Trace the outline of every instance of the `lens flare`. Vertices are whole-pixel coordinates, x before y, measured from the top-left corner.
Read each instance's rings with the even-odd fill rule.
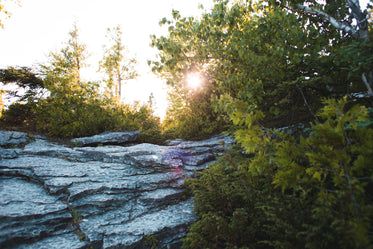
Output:
[[[187,84],[188,87],[192,89],[196,89],[200,87],[202,83],[202,78],[200,74],[198,73],[192,73],[188,75],[186,80]]]

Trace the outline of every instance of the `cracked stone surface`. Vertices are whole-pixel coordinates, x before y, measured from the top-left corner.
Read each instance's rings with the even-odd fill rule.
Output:
[[[147,236],[153,236],[156,240],[158,248],[180,248],[180,239],[186,235],[189,224],[196,220],[191,199],[186,199],[183,195],[183,183],[186,178],[194,177],[196,172],[205,168],[216,159],[216,155],[223,152],[222,141],[228,146],[234,142],[228,136],[217,136],[201,141],[191,141],[175,140],[170,142],[168,146],[163,146],[148,144],[138,144],[126,147],[115,145],[108,145],[96,147],[70,147],[51,142],[47,138],[37,137],[32,142],[27,134],[15,134],[19,137],[29,138],[18,145],[9,146],[8,140],[15,138],[8,133],[0,132],[5,145],[0,150],[0,248],[122,248],[147,248]]]
[[[71,140],[71,142],[79,146],[87,146],[98,145],[115,144],[119,145],[131,142],[135,142],[139,133],[139,131],[135,131],[133,132],[107,132],[89,137],[76,138]]]
[[[19,147],[26,144],[27,143],[31,140],[30,136],[26,133],[19,132],[13,131],[8,131],[0,130],[0,147]]]

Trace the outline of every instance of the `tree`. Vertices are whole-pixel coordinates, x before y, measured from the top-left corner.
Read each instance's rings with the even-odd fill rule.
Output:
[[[0,81],[4,84],[15,83],[19,87],[23,89],[24,93],[23,92],[21,96],[18,89],[10,92],[10,95],[13,97],[20,98],[19,101],[24,101],[29,99],[32,100],[41,96],[45,90],[43,81],[40,76],[35,73],[34,70],[28,67],[9,67],[6,69],[0,69]]]
[[[335,28],[342,31],[356,39],[360,39],[364,41],[369,41],[369,27],[368,23],[369,15],[367,10],[362,11],[359,0],[353,0],[331,1],[323,2],[312,0],[303,0],[299,1],[291,0],[275,0],[270,2],[275,5],[279,4],[283,8],[298,12],[309,17],[317,17],[317,19],[311,18],[313,21],[317,21],[323,25],[331,25]]]
[[[0,90],[0,118],[1,118],[4,107],[3,96],[5,92],[6,91]]]
[[[122,85],[125,81],[136,78],[138,75],[135,69],[136,61],[133,57],[130,59],[126,57],[127,53],[125,46],[122,43],[122,32],[120,26],[115,27],[115,28],[107,30],[107,36],[110,43],[109,48],[105,47],[104,56],[100,62],[100,66],[99,71],[103,72],[106,76],[105,80],[107,93],[112,99],[115,98],[120,101],[123,96],[122,89]]]
[[[48,98],[39,101],[37,108],[37,125],[39,129],[46,131],[51,135],[66,137],[94,134],[105,129],[103,123],[107,122],[105,111],[101,108],[102,102],[98,93],[98,84],[84,81],[81,77],[81,70],[86,65],[85,62],[88,55],[85,45],[80,42],[77,25],[75,23],[73,29],[69,34],[70,37],[65,47],[58,52],[52,52],[49,57],[49,61],[47,65],[42,65],[41,70],[44,77],[44,84],[50,93]],[[101,115],[99,119],[94,115]]]
[[[321,27],[331,26],[356,40],[361,42],[363,48],[357,51],[355,50],[354,57],[365,56],[372,53],[371,48],[371,39],[369,33],[369,15],[368,10],[362,11],[359,0],[328,1],[324,2],[310,0],[294,1],[296,0],[273,0],[272,3],[280,6],[291,11],[300,13],[302,19],[305,17],[312,23],[316,23]],[[361,79],[366,87],[369,96],[373,96],[373,72],[370,67],[361,72]],[[361,61],[357,64],[368,64]],[[368,4],[368,9],[372,7]]]
[[[153,70],[157,72],[167,80],[168,84],[182,89],[183,79],[187,73],[196,68],[204,74],[211,84],[216,109],[225,113],[232,119],[238,116],[245,118],[249,113],[261,111],[266,116],[262,124],[270,127],[291,125],[312,120],[317,110],[321,105],[321,98],[333,95],[339,98],[347,93],[359,91],[362,87],[354,81],[358,74],[345,69],[336,55],[345,55],[340,50],[349,44],[350,40],[333,29],[327,28],[320,29],[317,25],[309,25],[308,19],[300,19],[298,15],[272,5],[268,6],[264,1],[229,4],[229,1],[216,1],[214,8],[199,19],[189,18],[182,18],[177,11],[173,11],[173,20],[162,19],[161,25],[168,25],[169,37],[153,37],[153,46],[159,49],[159,56],[157,61],[152,62]]]
[[[70,37],[65,48],[63,48],[58,52],[52,52],[49,56],[49,61],[47,65],[42,65],[41,70],[44,75],[44,82],[46,87],[50,92],[52,97],[62,94],[62,95],[69,94],[78,96],[79,94],[83,97],[95,93],[97,85],[91,82],[86,82],[81,79],[81,70],[86,66],[85,62],[88,57],[88,53],[85,44],[81,44],[79,38],[79,31],[75,22],[72,31],[68,33]]]
[[[4,4],[1,3],[1,0],[0,2],[0,27],[3,28],[4,28],[3,20],[8,18],[12,15],[11,14],[5,7]],[[16,3],[15,4],[19,5],[20,7],[19,0],[10,0]]]
[[[0,69],[0,81],[4,84],[15,84],[13,91],[2,92],[13,100],[15,102],[2,112],[1,122],[4,127],[14,127],[14,126],[31,128],[33,125],[34,113],[33,109],[39,100],[46,94],[46,90],[44,87],[44,83],[40,75],[39,75],[32,69],[28,67],[9,67],[6,69]]]
[[[351,108],[353,102],[360,101],[352,94],[366,89],[361,82],[361,73],[372,68],[372,44],[355,38],[326,22],[320,23],[319,17],[300,14],[289,6],[280,5],[280,1],[221,1],[217,0],[213,9],[199,18],[183,18],[174,10],[172,20],[163,19],[161,24],[169,26],[168,37],[153,37],[153,45],[160,50],[157,61],[152,62],[153,69],[183,94],[183,79],[188,72],[196,68],[211,80],[211,90],[209,94],[213,95],[215,108],[226,114],[235,126],[235,138],[240,146],[223,157],[218,163],[202,173],[200,178],[192,181],[195,196],[196,210],[201,219],[193,225],[184,248],[371,248],[371,210],[372,196],[369,190],[372,185],[370,164],[371,158],[372,125],[367,118],[367,108],[359,105]],[[327,1],[326,8],[342,17],[346,17],[347,9],[333,1]],[[341,104],[346,94],[351,102]],[[338,99],[324,102],[325,97]],[[306,1],[286,1],[298,4]]]
[[[168,25],[169,36],[157,38],[156,36],[152,36],[152,46],[159,50],[158,61],[149,61],[149,65],[153,65],[152,70],[166,80],[169,87],[169,98],[171,104],[167,112],[167,117],[164,123],[166,128],[176,136],[191,139],[200,139],[225,130],[226,119],[222,117],[220,112],[215,110],[212,105],[211,98],[212,94],[216,94],[216,84],[213,77],[213,73],[208,66],[209,58],[202,56],[206,49],[202,49],[203,41],[199,40],[198,23],[193,17],[187,18],[181,18],[179,12],[175,10],[172,13],[174,21],[170,21],[165,18],[160,22],[160,25]],[[200,87],[192,89],[188,86],[188,75],[197,74],[203,81]]]

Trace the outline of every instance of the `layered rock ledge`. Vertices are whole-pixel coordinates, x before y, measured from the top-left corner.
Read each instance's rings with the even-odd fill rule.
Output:
[[[216,136],[206,140],[195,142],[179,140],[172,141],[169,146],[163,146],[148,144],[139,144],[126,147],[115,145],[108,145],[96,147],[70,147],[49,141],[41,136],[32,140],[27,134],[16,133],[17,137],[21,136],[29,139],[18,144],[25,147],[13,148],[18,146],[5,141],[6,147],[0,149],[0,248],[113,248],[149,248],[157,246],[159,248],[179,248],[181,244],[180,239],[186,235],[188,225],[196,220],[191,199],[185,198],[183,191],[183,181],[187,178],[195,176],[195,172],[205,168],[216,159],[216,155],[223,152],[223,143],[227,145],[234,143],[228,136]],[[3,141],[15,136],[2,131]]]

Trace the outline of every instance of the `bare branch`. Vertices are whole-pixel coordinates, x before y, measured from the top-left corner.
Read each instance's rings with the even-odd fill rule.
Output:
[[[365,75],[365,73],[362,74],[362,79],[367,88],[368,92],[368,95],[373,96],[373,91]]]
[[[357,201],[355,195],[353,194],[352,187],[352,182],[350,177],[349,174],[348,166],[345,164],[343,164],[343,165],[345,172],[345,176],[348,182],[349,188],[351,192],[351,197],[353,201],[354,205],[355,214],[358,219],[359,217],[359,213],[358,209],[359,210]]]
[[[354,38],[365,42],[369,42],[368,25],[368,18],[369,16],[367,12],[363,12],[360,7],[359,0],[346,0],[347,5],[351,12],[352,17],[356,19],[358,29],[352,26],[341,21],[336,20],[335,18],[324,12],[308,6],[297,4],[296,7],[301,11],[305,13],[310,15],[314,15],[329,23],[335,27],[336,29],[344,31],[350,35]],[[364,83],[367,88],[369,96],[373,96],[373,91],[371,85],[372,85],[373,77],[370,77],[369,82],[367,79],[364,72],[362,75],[362,79]],[[371,71],[371,76],[373,76]]]
[[[304,103],[308,109],[309,111],[314,117],[317,123],[321,123],[320,122],[318,118],[312,110],[309,104],[308,103],[307,99],[306,99],[304,94],[302,90],[298,85],[297,83],[296,85],[297,89],[298,89],[302,96],[304,101]]]
[[[297,8],[306,13],[311,15],[315,15],[328,22],[332,25],[337,29],[342,30],[347,33],[351,35],[353,37],[357,39],[359,38],[359,32],[351,26],[347,24],[337,20],[335,18],[324,12],[308,6],[300,5],[302,4],[296,4]]]
[[[368,31],[368,15],[366,12],[362,12],[361,7],[360,9],[360,4],[358,0],[346,0],[347,4],[351,11],[352,16],[356,19],[358,27],[359,27],[359,35],[362,40],[367,41],[369,40]]]

